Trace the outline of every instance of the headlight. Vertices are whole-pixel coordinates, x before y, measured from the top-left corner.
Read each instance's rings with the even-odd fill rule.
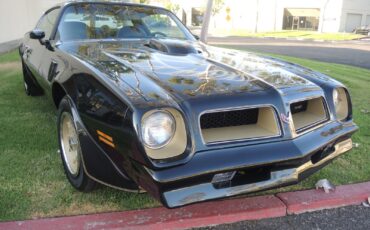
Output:
[[[142,137],[145,145],[149,148],[153,149],[157,149],[161,148],[165,146],[170,142],[174,135],[176,130],[176,125],[174,117],[168,112],[164,111],[158,111],[151,114],[142,120]]]
[[[343,88],[338,88],[333,90],[333,100],[334,102],[336,115],[338,120],[344,120],[348,118],[349,114],[349,102],[347,97],[347,93],[345,89]]]
[[[164,160],[180,156],[186,152],[186,148],[188,144],[187,132],[186,131],[184,119],[181,113],[177,110],[173,108],[165,108],[161,110],[154,110],[146,112],[141,118],[141,130],[140,130],[145,151],[148,157],[153,160]]]

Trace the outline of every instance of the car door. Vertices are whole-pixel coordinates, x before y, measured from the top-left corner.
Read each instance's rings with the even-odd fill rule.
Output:
[[[56,56],[55,47],[57,41],[55,39],[55,34],[58,26],[59,20],[59,16],[60,12],[57,8],[55,12],[50,18],[48,27],[49,26],[51,29],[51,34],[48,41],[49,46],[45,46],[45,51],[43,55],[44,59],[40,66],[40,75],[42,76],[44,83],[48,87],[46,88],[51,89],[50,85],[53,81],[53,80],[56,75],[57,74],[59,61]]]
[[[49,86],[47,79],[47,75],[45,75],[44,67],[46,62],[50,63],[48,52],[51,52],[50,47],[46,44],[50,44],[50,38],[52,35],[53,30],[59,16],[60,10],[59,6],[58,8],[53,8],[49,10],[42,16],[37,25],[35,29],[42,30],[45,34],[45,38],[40,40],[34,39],[30,39],[26,45],[25,50],[26,48],[25,54],[26,52],[24,59],[27,65],[31,70],[41,87],[47,90]]]

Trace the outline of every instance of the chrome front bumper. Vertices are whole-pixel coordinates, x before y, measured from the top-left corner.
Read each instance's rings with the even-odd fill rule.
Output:
[[[299,181],[301,174],[302,174],[311,170],[315,171],[321,168],[325,164],[344,153],[352,149],[352,139],[347,139],[334,145],[334,151],[326,157],[315,163],[314,164],[311,160],[296,168],[285,169],[280,171],[272,171],[270,179],[263,181],[233,187],[221,188],[216,189],[212,183],[206,183],[164,192],[163,195],[169,207],[175,207],[197,202],[219,198],[254,192],[275,187],[282,185],[295,183]]]

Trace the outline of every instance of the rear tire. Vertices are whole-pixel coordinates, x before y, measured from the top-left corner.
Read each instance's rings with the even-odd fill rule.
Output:
[[[88,176],[85,171],[83,166],[82,159],[82,150],[80,145],[78,133],[75,125],[74,121],[67,95],[61,101],[59,105],[58,116],[58,135],[59,145],[61,157],[63,164],[64,170],[67,178],[73,187],[80,191],[87,192],[91,191],[95,189],[97,183]]]
[[[39,96],[43,94],[43,92],[42,90],[33,79],[30,72],[28,68],[22,60],[22,66],[24,82],[24,87],[26,95],[31,96]]]

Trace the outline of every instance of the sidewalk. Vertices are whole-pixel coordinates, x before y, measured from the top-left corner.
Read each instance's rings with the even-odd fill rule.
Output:
[[[207,38],[207,42],[212,45],[271,45],[280,46],[284,45],[297,46],[305,46],[328,47],[332,47],[349,48],[370,51],[370,38],[368,39],[355,40],[335,41],[314,40],[310,39],[288,38],[280,38],[266,37],[262,38],[256,37],[242,37],[238,36],[218,37],[213,37],[211,36]]]
[[[175,209],[158,208],[119,212],[88,215],[31,220],[0,223],[0,229],[5,229],[9,230],[20,229],[40,230],[52,228],[56,230],[73,229],[148,229],[156,230],[173,229],[184,229],[198,227],[210,226],[249,220],[256,220],[283,216],[351,205],[360,204],[370,196],[370,182],[338,186],[334,192],[326,193],[322,190],[310,190],[281,193],[274,195],[232,199],[201,203]]]

